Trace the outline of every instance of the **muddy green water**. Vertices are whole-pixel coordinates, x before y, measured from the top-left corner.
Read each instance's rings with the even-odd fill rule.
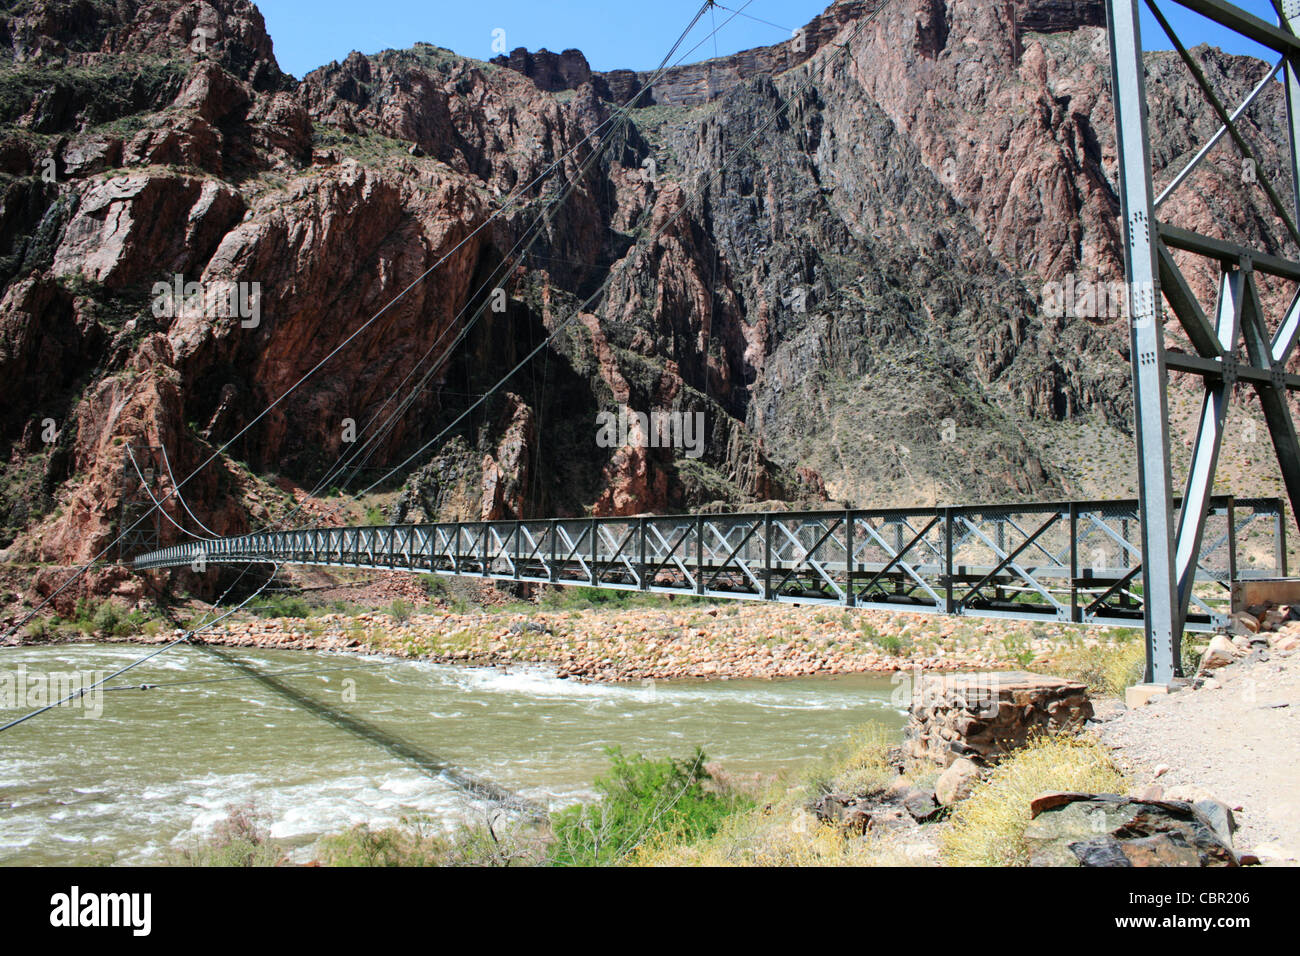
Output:
[[[318,653],[232,650],[223,653],[274,676],[281,690],[259,681],[200,648],[171,649],[116,683],[155,683],[157,689],[105,693],[98,717],[89,709],[59,708],[0,735],[0,864],[147,863],[208,833],[232,805],[251,801],[270,816],[270,832],[306,859],[316,838],[365,821],[377,826],[419,813],[451,825],[478,812],[482,804],[455,782],[469,774],[553,808],[590,795],[591,780],[605,769],[607,745],[654,756],[686,756],[699,744],[731,773],[797,771],[870,719],[901,729],[905,713],[889,700],[895,688],[888,677],[850,676],[775,681],[659,682],[642,686],[593,685],[557,679],[541,668],[485,669]],[[0,692],[7,678],[12,699],[23,671],[29,693],[38,675],[74,671],[110,671],[146,653],[139,647],[88,644],[0,651]],[[0,712],[0,725],[25,711],[12,706]]]

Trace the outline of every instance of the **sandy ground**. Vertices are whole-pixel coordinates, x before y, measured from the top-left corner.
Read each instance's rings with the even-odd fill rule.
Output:
[[[1156,784],[1168,797],[1187,787],[1202,788],[1233,808],[1239,829],[1234,839],[1237,850],[1254,852],[1265,864],[1296,865],[1300,860],[1300,652],[1285,653],[1272,650],[1267,661],[1243,661],[1218,670],[1205,688],[1179,691],[1148,706],[1121,713],[1102,727],[1101,739],[1116,750],[1116,760],[1141,785]]]

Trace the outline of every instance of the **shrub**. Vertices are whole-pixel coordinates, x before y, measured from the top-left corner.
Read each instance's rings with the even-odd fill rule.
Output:
[[[666,595],[624,590],[616,590],[582,586],[555,586],[544,590],[539,601],[544,606],[557,609],[582,609],[606,607],[618,608],[633,607],[681,607],[714,606],[719,602],[710,597],[697,595]]]
[[[367,823],[358,824],[346,833],[324,838],[317,846],[318,861],[325,865],[340,867],[363,867],[436,866],[445,863],[449,855],[449,841],[440,835],[427,832],[422,822],[409,823],[404,817],[402,826],[372,830]]]
[[[1127,783],[1102,744],[1082,738],[1044,735],[1034,738],[1023,748],[1014,752],[993,769],[989,779],[955,809],[949,830],[940,838],[940,850],[946,864],[960,866],[991,866],[1026,865],[1029,857],[1023,834],[1030,819],[1029,802],[1041,793],[1053,791],[1123,792]]]
[[[552,815],[553,841],[549,855],[551,862],[560,865],[602,865],[622,862],[649,839],[660,845],[693,842],[711,837],[729,814],[752,804],[745,798],[709,787],[715,781],[705,766],[706,756],[698,747],[692,758],[651,760],[640,755],[626,757],[619,748],[606,749],[611,762],[610,773],[594,782],[601,799],[596,803],[571,807]]]
[[[286,862],[286,854],[283,848],[270,840],[268,833],[262,825],[268,816],[258,812],[252,803],[228,806],[228,816],[216,825],[212,834],[207,840],[194,843],[188,847],[173,851],[169,859],[172,864],[211,867],[252,867],[277,866]]]
[[[317,846],[317,860],[327,866],[392,867],[449,866],[504,866],[537,864],[544,860],[541,840],[535,829],[515,820],[503,821],[500,816],[492,816],[480,825],[463,825],[449,833],[438,832],[424,817],[403,818],[398,826],[372,829],[366,824],[360,824],[343,834],[323,838]]]
[[[124,624],[124,617],[110,601],[104,601],[93,614],[92,621],[94,630],[110,636],[116,635]]]
[[[1013,633],[1005,636],[1002,640],[1004,654],[1006,658],[1013,661],[1022,668],[1027,668],[1034,662],[1035,654],[1029,639],[1021,634]]]
[[[404,601],[399,598],[394,600],[389,604],[388,613],[391,618],[398,623],[405,623],[410,619],[412,611],[411,607]]]
[[[55,631],[47,619],[35,618],[25,629],[25,636],[26,640],[34,642],[43,642],[50,639],[54,635]]]
[[[548,590],[543,594],[542,603],[547,606],[557,608],[574,608],[595,607],[611,605],[624,605],[628,603],[631,592],[615,591],[583,586],[561,586]]]
[[[276,595],[268,597],[260,597],[249,603],[248,609],[258,617],[267,618],[307,618],[310,614],[310,608],[304,599],[296,595]]]
[[[804,809],[766,808],[737,813],[725,819],[713,836],[696,844],[650,844],[636,854],[635,863],[641,866],[747,866],[751,867],[826,866],[868,866],[878,863],[875,841],[851,838],[835,828],[822,823]]]
[[[72,617],[67,622],[85,635],[101,634],[107,637],[124,636],[143,626],[146,620],[145,615],[135,611],[126,613],[113,604],[111,600],[96,602],[87,598],[80,598],[76,603]]]
[[[635,855],[637,865],[774,866],[854,866],[915,865],[924,861],[909,850],[902,835],[876,831],[863,837],[820,822],[808,807],[820,795],[831,792],[867,795],[880,792],[898,777],[889,757],[898,736],[882,724],[870,723],[862,727],[826,761],[802,774],[795,786],[779,783],[754,806],[727,816],[712,836],[692,843],[651,842]]]
[[[880,637],[878,641],[880,647],[891,655],[896,656],[900,655],[904,648],[904,642],[900,637],[891,634]]]

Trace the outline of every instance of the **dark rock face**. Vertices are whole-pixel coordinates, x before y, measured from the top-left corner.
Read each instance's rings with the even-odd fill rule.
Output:
[[[557,55],[543,49],[533,54],[522,48],[490,61],[530,77],[541,89],[553,92],[591,83],[600,95],[624,105],[640,92],[636,106],[666,105],[696,106],[718,99],[753,77],[775,75],[804,63],[826,45],[845,27],[872,13],[881,5],[880,0],[839,0],[784,42],[702,62],[670,66],[660,76],[657,71],[615,71],[608,73],[593,72],[581,52],[573,49]],[[730,14],[718,11],[720,24]]]
[[[1041,33],[1050,33],[1071,30],[1081,26],[1104,27],[1106,22],[1105,4],[1096,0],[1039,0],[1034,3],[1016,4],[1016,13],[1019,30]]]
[[[1053,794],[1035,802],[1034,816],[1025,832],[1032,866],[1108,866],[1131,867],[1170,866],[1196,867],[1240,865],[1228,839],[1222,836],[1196,806],[1180,801],[1148,801],[1108,794],[1076,794]]]
[[[507,67],[530,78],[539,89],[549,92],[558,92],[564,90],[575,90],[593,81],[593,73],[585,57],[580,50],[572,49],[556,54],[544,49],[531,53],[525,48],[517,48],[507,56],[499,56],[490,61],[497,65]],[[606,99],[610,98],[610,88],[606,79],[600,76],[596,90]]]
[[[591,83],[601,96],[623,105],[640,93],[636,106],[664,105],[695,106],[721,98],[752,77],[777,75],[806,62],[835,39],[842,30],[875,13],[883,4],[878,0],[838,0],[807,24],[795,30],[788,41],[700,62],[669,67],[657,78],[657,71],[629,71],[593,72],[580,50],[567,50],[559,55],[543,49],[531,54],[525,47],[491,59],[492,64],[507,67],[532,79],[540,89],[555,93]],[[1102,27],[1105,23],[1105,0],[1019,0],[1005,3],[1016,32],[1056,33],[1087,26]],[[948,33],[944,3],[930,3],[929,25],[920,46],[932,57],[944,47]],[[729,14],[720,11],[718,15],[721,24]]]
[[[876,0],[838,2],[805,28],[803,50],[788,42],[670,71],[599,154],[588,142],[644,80],[633,71],[593,72],[580,52],[512,54],[496,69],[427,45],[331,63],[295,83],[279,72],[260,14],[247,0],[42,0],[0,15],[0,77],[15,94],[0,100],[0,458],[27,455],[46,416],[66,426],[44,482],[63,510],[29,523],[17,552],[57,561],[83,559],[111,540],[125,440],[168,445],[177,469],[195,466],[352,336],[346,356],[288,395],[189,492],[189,503],[214,530],[247,527],[273,515],[276,497],[252,479],[273,472],[311,488],[348,447],[344,428],[403,412],[365,446],[351,490],[442,436],[412,462],[394,508],[402,519],[600,514],[836,501],[871,507],[961,500],[1124,495],[1133,483],[1124,323],[1048,316],[1039,307],[1044,281],[1121,274],[1102,2],[894,0],[834,62],[829,61]],[[1168,55],[1149,59],[1160,181],[1214,131],[1214,122]],[[1209,234],[1233,229],[1272,249],[1259,194],[1240,218],[1230,210],[1240,170],[1215,157],[1168,206]],[[696,461],[671,448],[596,445],[596,413],[621,407],[704,416],[703,455]],[[260,288],[258,318],[157,313],[153,285],[181,274],[186,281]],[[1240,99],[1266,69],[1255,60],[1197,50],[1224,98]],[[1278,92],[1268,91],[1245,121],[1275,179],[1282,142]],[[553,345],[482,406],[469,406],[561,324]],[[1193,273],[1198,292],[1209,293],[1214,276]],[[500,287],[505,311],[485,307]],[[194,31],[215,32],[199,53]]]

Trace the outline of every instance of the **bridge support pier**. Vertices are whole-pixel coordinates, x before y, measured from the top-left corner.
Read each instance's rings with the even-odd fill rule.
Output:
[[[1181,626],[1177,620],[1177,586],[1174,573],[1172,520],[1173,502],[1167,399],[1167,376],[1162,325],[1158,320],[1156,251],[1151,228],[1154,218],[1152,177],[1150,168],[1144,72],[1137,0],[1113,0],[1108,4],[1114,100],[1129,300],[1130,356],[1132,364],[1138,460],[1145,609],[1146,683],[1169,684],[1179,673]]]

